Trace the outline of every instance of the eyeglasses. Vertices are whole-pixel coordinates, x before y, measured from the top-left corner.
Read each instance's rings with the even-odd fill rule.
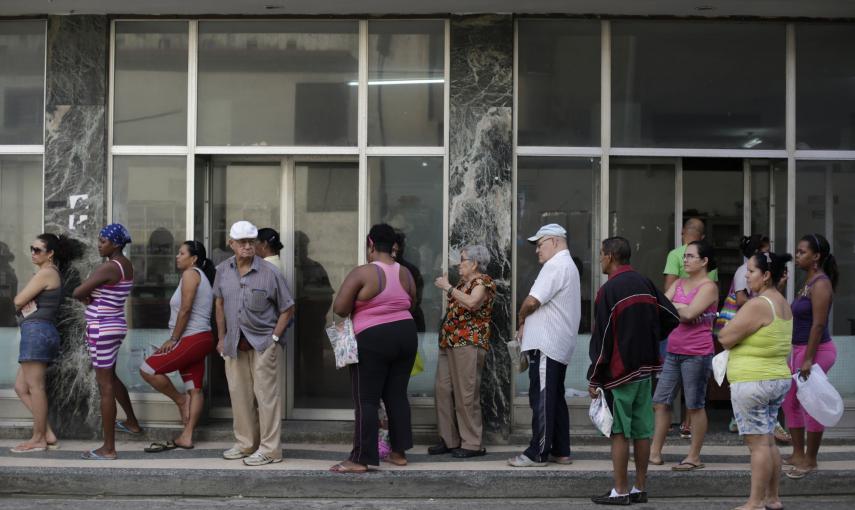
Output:
[[[460,259],[460,263],[471,261],[471,259],[467,258],[465,258],[461,257]]]
[[[31,246],[30,247],[30,252],[33,254],[40,254],[46,251],[45,249],[39,247]]]
[[[541,241],[537,243],[536,247],[539,248],[547,241],[553,240],[553,242],[555,238],[551,237],[548,237],[541,240]]]
[[[234,242],[243,247],[250,246],[254,246],[258,241],[257,239],[251,238],[250,239],[246,239],[234,240]]]
[[[685,260],[698,259],[702,258],[700,256],[693,254],[687,253],[683,255],[683,259]]]

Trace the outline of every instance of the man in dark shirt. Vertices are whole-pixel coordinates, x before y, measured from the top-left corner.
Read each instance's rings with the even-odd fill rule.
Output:
[[[620,505],[647,502],[646,479],[650,450],[650,442],[654,429],[651,375],[661,369],[658,343],[679,324],[679,317],[675,308],[650,280],[633,270],[630,265],[631,249],[628,241],[620,236],[603,240],[600,253],[600,264],[603,273],[608,275],[608,281],[599,289],[595,302],[595,322],[589,347],[590,366],[588,374],[590,396],[595,399],[601,390],[604,394],[614,417],[610,438],[615,486],[610,492],[590,498],[597,504]],[[636,482],[630,491],[628,483],[629,440],[633,440],[636,471]]]

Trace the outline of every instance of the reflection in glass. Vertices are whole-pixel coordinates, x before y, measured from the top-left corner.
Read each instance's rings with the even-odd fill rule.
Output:
[[[115,22],[115,57],[113,143],[117,145],[186,145],[187,119],[188,24],[182,21],[135,21],[131,22]]]
[[[0,388],[12,388],[18,366],[19,337],[13,299],[28,281],[33,272],[29,249],[30,244],[41,231],[41,211],[43,207],[42,179],[42,155],[12,156],[0,155]]]
[[[852,49],[855,44],[855,27],[851,24],[800,24],[796,24],[796,137],[797,149],[809,149],[850,150],[855,149],[855,74],[855,61],[852,57]]]
[[[786,161],[776,160],[750,161],[751,175],[751,234],[760,233],[770,237],[773,251],[784,251],[786,247],[786,209],[787,203],[786,192],[787,180]],[[770,223],[770,214],[772,219]]]
[[[116,156],[113,161],[113,221],[124,224],[130,232],[133,241],[124,249],[134,266],[134,285],[127,307],[128,335],[121,348],[117,371],[130,390],[148,392],[155,391],[139,377],[139,366],[155,345],[159,347],[168,337],[169,301],[181,277],[175,266],[175,256],[179,246],[186,238],[186,158],[159,156]]]
[[[296,186],[294,196],[294,252],[295,280],[292,287],[296,302],[296,310],[294,330],[295,408],[348,408],[352,405],[350,380],[347,370],[336,370],[334,355],[325,331],[325,326],[333,321],[332,302],[345,277],[357,265],[360,243],[357,238],[358,226],[358,163],[297,163],[295,167]]]
[[[368,144],[376,146],[392,145],[405,146],[438,146],[443,144],[444,98],[444,20],[373,20],[368,22]]]
[[[547,146],[599,146],[600,116],[600,20],[570,20],[520,19],[518,23],[519,68],[518,105],[518,145]]]
[[[357,87],[349,84],[358,80],[358,23],[354,21],[199,21],[198,81],[198,145],[311,145],[352,146],[357,144]]]
[[[426,286],[422,290],[421,312],[424,316],[425,332],[419,332],[419,351],[424,361],[425,372],[411,378],[409,385],[410,394],[416,396],[432,396],[438,348],[438,327],[442,310],[444,294],[432,285],[433,280],[442,274],[443,258],[443,161],[441,157],[380,157],[368,159],[370,224],[385,222],[402,232],[406,237],[405,259],[419,270]]]
[[[718,284],[721,304],[727,296],[735,271],[743,262],[743,256],[739,248],[739,242],[744,233],[743,218],[744,181],[742,160],[733,158],[683,158],[683,215],[680,223],[692,217],[700,218],[705,224],[705,240],[713,246],[718,267]]]
[[[679,147],[757,149],[783,149],[785,113],[785,25],[781,23],[690,21],[614,20],[612,24],[612,145],[616,147]]]
[[[649,162],[639,159],[612,158],[610,162],[609,195],[609,236],[623,236],[629,240],[632,250],[632,264],[635,269],[659,286],[664,281],[663,274],[667,253],[674,248],[674,224],[675,164],[671,162]]]
[[[42,144],[44,139],[43,123],[45,114],[44,103],[45,59],[45,20],[2,20],[0,24],[0,145]]]
[[[796,245],[803,236],[818,233],[825,236],[831,244],[831,250],[836,259],[840,276],[834,297],[830,329],[832,336],[855,335],[855,203],[850,196],[855,187],[855,161],[799,161],[796,170]],[[797,293],[805,283],[805,271],[796,270],[795,281]],[[845,358],[839,352],[838,363],[832,372],[847,369],[838,365]],[[855,393],[855,380],[849,384]]]

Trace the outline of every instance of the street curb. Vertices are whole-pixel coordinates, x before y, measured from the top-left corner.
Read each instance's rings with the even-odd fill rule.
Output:
[[[29,495],[94,497],[99,496],[315,498],[509,498],[575,498],[594,495],[610,488],[613,482],[610,472],[519,470],[469,472],[451,471],[381,470],[363,474],[339,474],[322,471],[241,470],[161,469],[116,468],[0,467],[0,496]],[[747,470],[706,470],[696,473],[654,472],[650,474],[648,489],[651,498],[680,497],[742,497],[749,492],[750,475]],[[855,469],[814,473],[801,480],[781,478],[781,496],[846,495],[855,494]]]

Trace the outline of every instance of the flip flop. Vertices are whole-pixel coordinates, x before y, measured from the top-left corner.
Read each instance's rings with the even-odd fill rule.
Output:
[[[184,446],[173,442],[175,446],[175,448],[189,450],[191,450],[195,448],[195,445]]]
[[[118,456],[107,456],[101,455],[96,453],[94,449],[89,451],[81,453],[81,458],[84,460],[92,460],[105,461],[116,460]]]
[[[367,469],[352,468],[347,466],[342,463],[339,463],[329,468],[329,472],[340,473],[352,473],[359,474],[366,473]]]
[[[115,420],[115,428],[120,431],[128,434],[137,435],[142,434],[142,428],[138,431],[133,431],[127,427],[124,421],[120,420]]]
[[[48,443],[47,445],[47,449],[50,450],[56,450],[60,449],[60,446],[58,442],[53,442],[55,443]]]
[[[813,470],[805,470],[795,467],[794,468],[784,473],[788,478],[796,480],[797,479],[801,479],[808,475]]]
[[[681,471],[679,472],[692,471],[697,470],[705,468],[705,464],[702,463],[696,464],[687,461],[683,461],[678,464],[671,467],[672,471]]]
[[[174,449],[178,446],[172,441],[170,440],[163,442],[154,442],[148,447],[144,448],[144,452],[149,453],[158,453]]]
[[[11,448],[10,447],[10,452],[18,454],[27,453],[31,453],[42,452],[46,451],[49,447],[41,447],[21,448],[21,445]]]
[[[655,465],[660,466],[665,464],[664,460],[662,459],[661,459],[657,462],[652,461],[654,460],[650,460],[647,462],[651,465]]]

